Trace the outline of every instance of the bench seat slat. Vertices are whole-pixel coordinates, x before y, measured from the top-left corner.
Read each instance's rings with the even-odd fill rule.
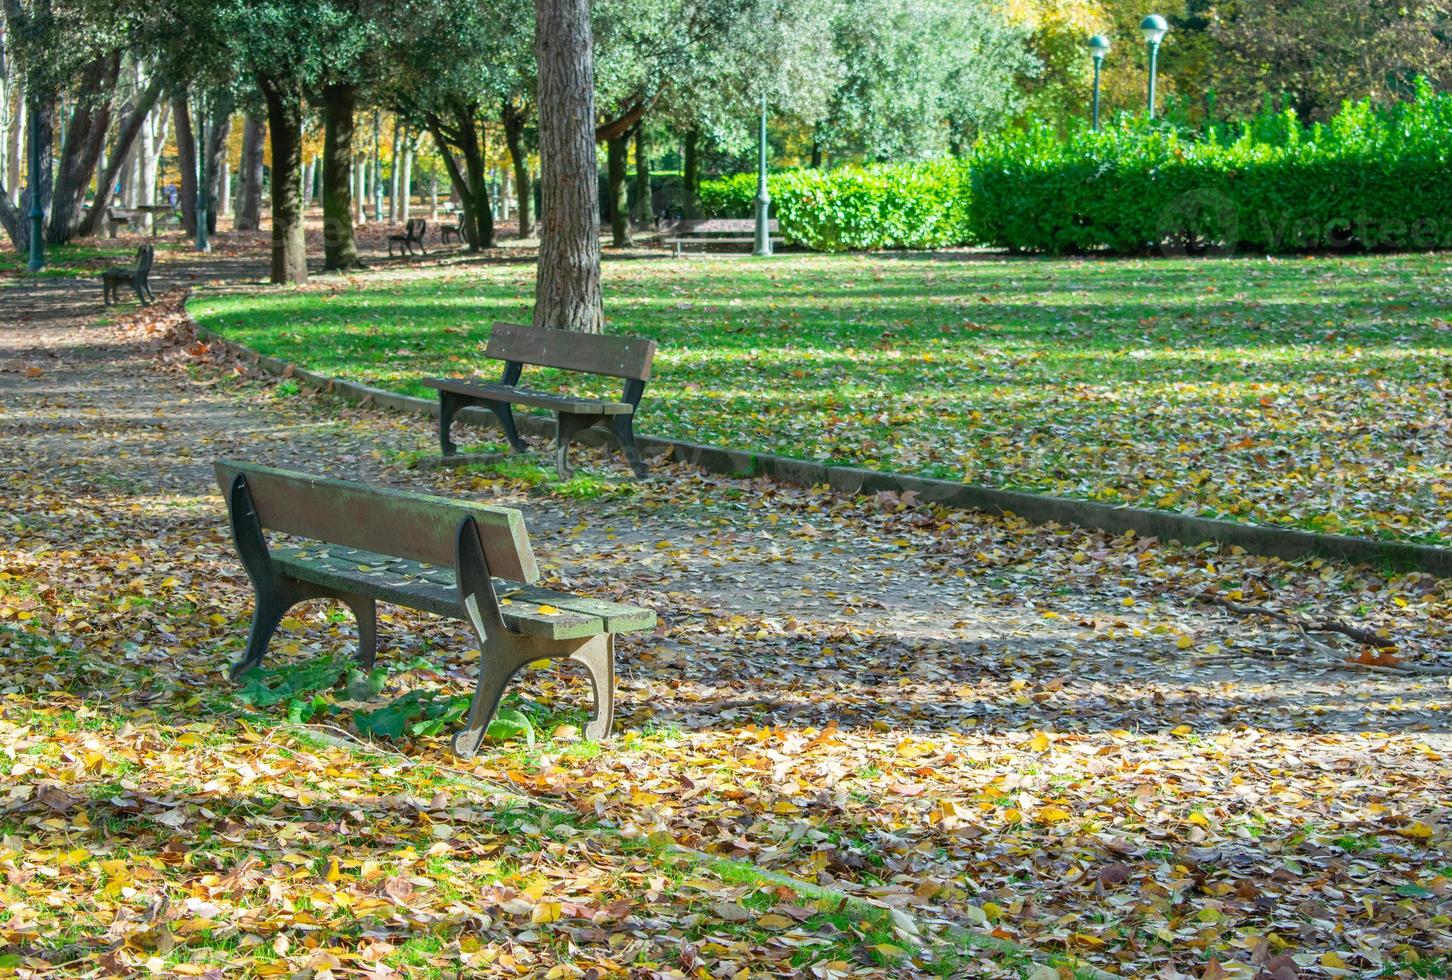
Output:
[[[291,578],[349,592],[451,618],[463,618],[464,611],[457,595],[453,570],[351,548],[318,546],[272,549],[271,558],[278,572]],[[495,579],[495,587],[500,599],[500,612],[509,627],[522,633],[558,640],[582,638],[605,633],[629,632],[653,628],[656,617],[651,610],[529,586],[525,587]],[[540,612],[540,606],[554,607],[558,612]]]
[[[614,401],[578,398],[494,383],[456,379],[426,379],[422,382],[426,387],[463,395],[550,409],[575,414],[623,415],[632,414],[634,410],[630,403]]]

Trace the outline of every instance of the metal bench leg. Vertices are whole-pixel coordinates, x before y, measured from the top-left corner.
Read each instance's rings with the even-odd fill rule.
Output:
[[[440,391],[440,406],[439,427],[441,454],[446,457],[455,455],[457,448],[450,436],[452,422],[460,409],[466,406],[467,402],[464,398],[452,392]]]
[[[561,481],[569,480],[573,474],[573,469],[568,462],[568,450],[571,439],[579,432],[589,428],[600,420],[602,416],[590,415],[581,415],[559,411],[556,415],[557,423],[556,448],[556,459],[557,475]]]
[[[614,634],[603,634],[591,638],[583,645],[569,655],[568,659],[581,663],[587,668],[593,690],[595,706],[594,716],[585,729],[586,737],[597,742],[609,736],[613,722],[614,698]]]
[[[293,604],[285,594],[278,592],[259,592],[244,655],[228,671],[228,678],[235,682],[261,664],[269,643],[285,615]]]
[[[352,609],[357,622],[359,637],[357,660],[362,670],[370,670],[374,665],[377,649],[377,632],[376,601],[371,598],[359,595],[345,595],[342,600]]]
[[[643,479],[648,475],[648,471],[640,455],[633,432],[633,415],[616,415],[611,417],[611,428],[620,445],[630,467],[637,478]]]
[[[147,305],[147,300],[142,288],[139,274],[132,279],[131,285],[141,305]]]
[[[522,453],[528,451],[530,445],[518,434],[511,403],[483,399],[480,403],[494,414],[498,420],[512,451]]]

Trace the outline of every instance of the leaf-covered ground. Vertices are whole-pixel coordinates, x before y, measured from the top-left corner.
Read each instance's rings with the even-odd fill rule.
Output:
[[[841,256],[783,255],[763,263],[736,256],[671,258],[641,251],[605,263],[605,295],[612,330],[650,335],[661,342],[657,373],[643,405],[643,430],[686,439],[1087,498],[1314,529],[1445,543],[1452,539],[1452,329],[1447,320],[1449,257],[1437,255],[1184,260],[1036,260],[965,254]],[[531,253],[507,248],[482,263],[393,269],[345,282],[318,282],[308,290],[198,297],[193,306],[200,321],[241,343],[314,369],[422,395],[422,376],[497,372],[481,355],[493,320],[528,321],[534,289]]]
[[[636,486],[614,459],[581,453],[591,479],[560,488],[526,464],[466,471],[410,468],[434,446],[428,422],[350,408],[251,376],[184,334],[166,309],[95,326],[96,300],[55,283],[5,295],[0,374],[0,797],[0,968],[60,977],[143,970],[172,975],[439,976],[1055,976],[1063,956],[1124,976],[1205,977],[1440,976],[1452,972],[1452,858],[1447,771],[1452,581],[1317,561],[1290,563],[935,509],[910,497],[851,498],[670,468]],[[242,646],[251,599],[208,468],[218,456],[239,456],[396,486],[521,506],[552,585],[656,607],[661,628],[621,642],[618,734],[602,746],[578,741],[587,683],[559,666],[526,673],[510,700],[539,738],[504,742],[467,766],[447,754],[447,732],[351,750],[356,715],[414,691],[449,698],[469,688],[471,642],[462,627],[397,609],[382,624],[387,688],[376,696],[339,686],[263,707],[245,703],[220,672]],[[277,673],[349,650],[351,622],[322,602],[298,609],[277,641]],[[1378,650],[1201,602],[1208,595],[1384,633]],[[775,871],[865,902],[861,907],[761,876]],[[984,949],[994,936],[1026,952]]]

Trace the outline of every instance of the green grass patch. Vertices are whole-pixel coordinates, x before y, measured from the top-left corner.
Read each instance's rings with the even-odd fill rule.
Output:
[[[731,256],[605,262],[608,329],[658,339],[657,371],[642,404],[639,429],[676,438],[1208,516],[1427,542],[1452,541],[1452,464],[1443,415],[1452,385],[1452,332],[1439,299],[1452,259],[1441,254],[1202,260],[1008,259],[973,254],[781,256],[764,263]],[[495,376],[501,366],[482,357],[492,321],[527,319],[534,292],[531,264],[498,262],[420,271],[408,281],[377,278],[348,293],[321,289],[199,295],[191,304],[199,323],[254,349],[330,374],[422,396],[421,378],[442,374]],[[525,384],[566,393],[619,395],[614,382],[527,369]]]

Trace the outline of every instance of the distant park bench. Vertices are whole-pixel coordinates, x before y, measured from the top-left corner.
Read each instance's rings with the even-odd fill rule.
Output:
[[[108,237],[113,239],[117,237],[120,230],[125,229],[129,230],[134,225],[138,225],[141,212],[137,210],[125,210],[112,207],[106,209],[105,221]]]
[[[440,391],[440,446],[445,457],[457,454],[449,432],[459,410],[475,404],[495,413],[513,450],[521,452],[529,448],[516,429],[511,405],[518,404],[552,410],[557,419],[556,464],[560,480],[569,479],[572,471],[568,461],[568,445],[574,435],[598,423],[608,423],[635,475],[643,478],[647,472],[636,445],[633,428],[634,417],[649,377],[656,346],[653,340],[633,336],[588,334],[495,323],[484,356],[506,362],[500,383],[446,378],[424,380],[424,385]],[[624,389],[619,401],[565,396],[518,387],[521,374],[526,364],[623,379]]]
[[[101,275],[103,287],[103,302],[106,307],[119,300],[119,291],[122,285],[130,285],[140,302],[144,305],[155,298],[149,283],[149,275],[154,262],[154,245],[145,244],[137,248],[135,265],[131,267],[115,267],[104,270]]]
[[[672,245],[675,257],[680,257],[686,245],[740,244],[755,244],[755,219],[714,219],[680,219],[664,224],[662,228],[665,244]],[[773,218],[768,224],[768,233],[775,245],[782,241],[777,237],[778,222]]]
[[[510,679],[527,663],[566,658],[585,665],[594,690],[595,710],[585,735],[600,740],[610,732],[614,705],[614,634],[651,629],[657,620],[653,610],[552,591],[536,586],[539,572],[521,513],[515,509],[385,489],[234,461],[219,461],[214,470],[228,504],[235,544],[256,593],[256,605],[245,654],[228,672],[234,682],[261,664],[270,640],[290,607],[313,598],[335,598],[349,605],[357,619],[359,634],[358,663],[371,670],[376,653],[376,602],[382,601],[466,622],[473,628],[481,652],[477,685],[463,727],[453,738],[453,751],[467,758],[476,754]],[[306,540],[302,547],[269,548],[266,530]]]
[[[461,242],[465,240],[464,229],[465,214],[461,210],[452,224],[440,223],[440,244],[448,244],[451,235]]]
[[[428,255],[422,241],[428,225],[424,219],[410,219],[405,224],[405,228],[403,234],[391,234],[387,236],[388,255],[393,256],[393,247],[395,243],[399,243],[403,254],[412,255],[412,245],[417,245],[422,254]]]

